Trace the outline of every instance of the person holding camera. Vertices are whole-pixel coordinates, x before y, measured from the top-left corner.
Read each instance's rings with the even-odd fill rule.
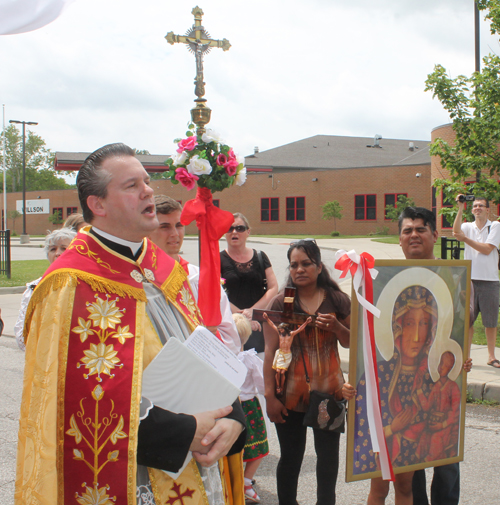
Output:
[[[489,220],[489,201],[484,197],[477,197],[472,202],[472,212],[476,221],[472,223],[462,223],[464,206],[466,199],[465,195],[459,194],[456,199],[458,206],[458,212],[453,225],[453,236],[465,244],[465,259],[471,259],[471,277],[472,283],[470,328],[469,333],[469,350],[473,336],[473,324],[480,311],[487,339],[488,353],[488,359],[487,364],[495,368],[500,368],[500,362],[495,356],[495,348],[499,308],[499,293],[500,287],[498,271],[499,267],[498,247],[500,243],[500,224],[497,220],[493,222]]]

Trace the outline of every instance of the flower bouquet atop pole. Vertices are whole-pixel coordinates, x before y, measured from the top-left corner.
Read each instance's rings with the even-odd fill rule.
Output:
[[[165,162],[169,169],[166,177],[174,184],[181,184],[189,191],[198,185],[196,197],[185,204],[181,216],[181,224],[188,225],[195,219],[199,230],[200,250],[200,275],[198,304],[207,326],[218,326],[221,320],[220,307],[220,269],[219,240],[229,229],[233,222],[233,214],[213,206],[212,193],[226,189],[235,184],[241,186],[246,180],[246,169],[244,165],[244,158],[235,154],[232,148],[225,144],[217,133],[210,129],[197,135],[194,133],[195,125],[191,123],[186,134],[186,138],[174,140],[177,145],[176,153]]]

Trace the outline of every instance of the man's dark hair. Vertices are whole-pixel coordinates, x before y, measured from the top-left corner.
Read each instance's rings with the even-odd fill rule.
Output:
[[[475,196],[475,201],[480,200],[485,202],[486,208],[488,208],[490,207],[489,200],[484,196],[478,195],[480,196]]]
[[[96,196],[104,199],[107,195],[107,187],[111,178],[111,173],[101,170],[102,165],[105,160],[112,157],[129,156],[135,157],[135,151],[121,142],[104,146],[98,149],[88,156],[80,168],[77,178],[77,182],[78,194],[84,219],[88,224],[93,221],[94,216],[87,203],[88,196]]]
[[[157,214],[168,215],[176,211],[182,211],[182,205],[177,201],[172,198],[165,195],[156,195],[154,199],[155,201],[156,210]]]
[[[433,234],[436,230],[436,218],[433,212],[425,208],[421,207],[408,207],[402,211],[399,217],[398,222],[399,234],[401,234],[402,228],[402,223],[404,219],[412,219],[410,220],[422,219],[425,227],[428,224]]]

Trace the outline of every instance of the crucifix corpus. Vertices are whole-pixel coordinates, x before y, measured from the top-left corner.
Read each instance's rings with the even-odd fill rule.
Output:
[[[285,288],[284,305],[284,311],[278,311],[254,309],[252,319],[262,322],[267,322],[274,331],[278,334],[279,340],[279,347],[276,351],[273,363],[273,368],[276,372],[276,395],[281,396],[284,390],[285,376],[292,359],[291,345],[295,336],[304,330],[307,325],[313,325],[316,317],[308,314],[300,313],[295,313],[293,308],[296,292],[296,288],[291,287]],[[299,325],[297,329],[290,331],[289,324]]]
[[[206,99],[203,97],[205,93],[205,84],[203,74],[203,56],[209,53],[212,47],[218,47],[226,51],[232,46],[227,39],[217,40],[211,39],[209,34],[202,25],[202,19],[203,13],[202,9],[197,6],[192,11],[195,21],[193,26],[187,31],[185,35],[176,35],[172,32],[168,33],[165,38],[170,44],[181,43],[186,44],[189,51],[195,55],[196,61],[195,93],[198,98],[194,100],[197,104],[195,108],[191,110],[192,121],[198,126],[197,134],[201,134],[205,132],[204,126],[210,121],[211,110],[205,105]]]

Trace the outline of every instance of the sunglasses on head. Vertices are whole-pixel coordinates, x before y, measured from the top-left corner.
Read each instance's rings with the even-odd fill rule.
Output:
[[[290,247],[293,246],[298,245],[305,242],[311,242],[315,244],[316,246],[316,240],[313,238],[304,238],[306,239],[302,239],[295,241],[290,242]]]
[[[235,231],[239,233],[242,233],[249,229],[247,227],[243,225],[238,225],[236,226],[231,226],[229,229],[228,233],[232,233]]]

